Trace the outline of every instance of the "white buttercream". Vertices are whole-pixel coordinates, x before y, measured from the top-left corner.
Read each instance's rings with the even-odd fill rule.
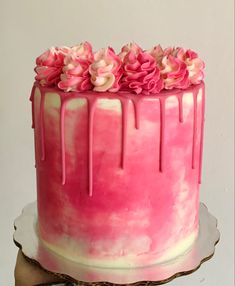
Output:
[[[100,253],[100,257],[94,258],[93,256],[91,260],[91,258],[85,255],[85,253],[86,246],[81,243],[77,242],[72,242],[71,239],[61,238],[60,243],[62,245],[67,245],[69,241],[69,248],[74,255],[68,254],[65,249],[50,244],[44,241],[43,242],[48,248],[60,255],[78,263],[91,266],[110,268],[133,268],[141,266],[137,261],[149,261],[149,265],[161,263],[165,263],[188,251],[194,242],[197,236],[198,232],[196,231],[183,239],[172,247],[168,249],[161,254],[160,253],[154,254],[148,253],[145,251],[149,248],[150,242],[149,237],[138,237],[137,244],[134,246],[140,249],[140,255],[133,254],[118,256],[102,257],[102,253]],[[114,246],[112,242],[110,244],[112,243],[112,249],[115,250]],[[120,240],[120,246],[124,242]],[[83,254],[83,255],[78,255],[78,253]]]

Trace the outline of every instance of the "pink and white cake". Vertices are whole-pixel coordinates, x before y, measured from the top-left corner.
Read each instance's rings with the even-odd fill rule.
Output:
[[[72,47],[58,47],[49,49],[36,59],[36,81],[31,92],[33,125],[34,131],[37,180],[38,229],[41,240],[50,249],[58,254],[82,264],[102,267],[121,268],[139,267],[167,261],[181,255],[191,247],[197,238],[199,227],[199,189],[201,177],[205,96],[203,78],[204,63],[194,51],[181,48],[163,48],[159,45],[149,50],[144,50],[135,43],[126,44],[117,55],[110,46],[94,53],[90,44],[86,42]]]

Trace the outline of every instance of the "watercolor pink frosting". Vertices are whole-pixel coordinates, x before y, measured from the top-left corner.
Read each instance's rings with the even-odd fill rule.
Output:
[[[85,42],[79,45],[71,47],[58,47],[49,49],[36,59],[36,66],[35,71],[37,74],[35,78],[42,86],[46,86],[57,87],[66,92],[74,91],[79,92],[90,90],[101,92],[109,91],[107,92],[127,91],[137,94],[141,93],[145,94],[157,94],[163,89],[185,89],[192,85],[196,85],[201,83],[204,77],[204,63],[193,50],[186,49],[179,47],[168,47],[164,49],[159,45],[145,52],[137,43],[130,43],[123,46],[117,55],[111,47],[105,48],[93,54],[91,43]]]
[[[204,87],[203,83],[181,91],[177,90],[169,90],[154,96],[121,93],[115,94],[107,92],[102,93],[93,91],[67,93],[54,88],[43,87],[39,84],[35,84],[32,93],[33,118],[35,134],[35,147],[37,178],[38,216],[38,227],[41,239],[50,249],[68,258],[84,264],[109,267],[131,267],[142,266],[169,260],[187,250],[196,239],[198,231],[199,187],[202,159],[204,111]]]

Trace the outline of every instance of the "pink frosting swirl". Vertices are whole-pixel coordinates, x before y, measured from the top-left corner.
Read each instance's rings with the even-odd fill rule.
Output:
[[[87,41],[85,42],[80,44],[72,47],[71,49],[71,53],[75,55],[75,56],[91,62],[94,60],[94,57],[92,49],[92,45],[88,42]]]
[[[60,78],[60,74],[61,74],[64,63],[64,59],[66,55],[70,52],[70,48],[66,47],[52,47],[39,56],[36,60],[36,64],[35,71],[37,74],[35,77],[36,80],[39,81],[42,86],[51,86],[55,85],[59,82]]]
[[[161,74],[162,79],[163,77],[164,83],[164,88],[167,89],[171,89],[176,88],[183,89],[187,88],[190,84],[189,80],[188,79],[188,72],[186,64],[182,61],[171,54],[169,52],[169,55],[164,55],[160,64]]]
[[[91,81],[94,86],[94,90],[100,92],[108,91],[112,92],[116,92],[119,90],[120,86],[119,82],[122,74],[121,67],[122,64],[120,58],[115,54],[114,50],[110,47],[106,48],[99,51],[94,55],[94,62],[90,65],[89,70],[89,72],[91,76]]]
[[[153,57],[158,65],[161,63],[162,59],[165,54],[164,55],[164,51],[161,46],[162,45],[158,45],[154,47],[150,50],[148,52],[152,57],[153,55]]]
[[[193,84],[198,84],[202,81],[204,77],[204,73],[203,71],[205,67],[205,65],[203,61],[199,58],[197,53],[189,49],[185,51],[183,48],[177,48],[174,53],[175,53],[175,56],[186,64],[189,75],[188,75],[190,83]]]
[[[121,51],[118,55],[121,60],[123,61],[124,57],[126,56],[128,52],[132,51],[134,54],[138,54],[138,53],[143,51],[141,47],[135,43],[129,43],[125,45],[124,45],[121,50]]]
[[[131,50],[126,55],[123,60],[123,76],[121,81],[122,85],[122,89],[129,91],[132,91],[138,94],[142,93],[146,95],[153,93],[159,93],[163,87],[163,82],[160,76],[160,71],[156,64],[155,60],[150,54],[146,52],[140,51],[136,53]]]
[[[64,65],[63,72],[60,77],[61,81],[58,83],[58,87],[63,90],[67,92],[71,91],[75,91],[79,92],[88,90],[92,89],[92,85],[90,81],[89,67],[92,62],[93,58],[92,47],[89,42],[85,42],[71,48],[71,52],[65,57],[64,61]]]

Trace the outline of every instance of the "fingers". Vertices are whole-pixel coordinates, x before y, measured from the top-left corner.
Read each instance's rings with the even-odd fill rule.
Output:
[[[53,285],[52,283],[56,284],[61,283],[64,281],[60,279],[51,274],[48,273],[40,268],[35,264],[28,262],[23,255],[21,250],[19,250],[16,263],[15,270],[14,275],[15,273],[15,286],[31,286],[46,283],[50,283]]]

